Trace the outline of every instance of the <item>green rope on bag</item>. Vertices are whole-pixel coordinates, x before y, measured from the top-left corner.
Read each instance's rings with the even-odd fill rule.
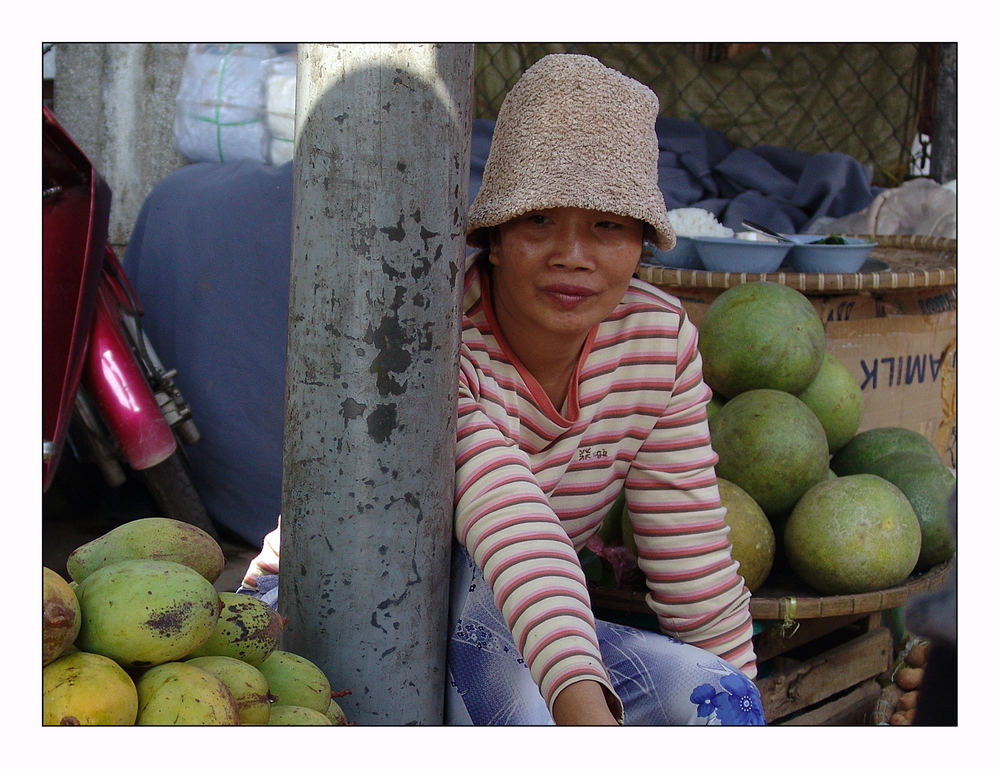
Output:
[[[796,606],[796,598],[793,596],[787,596],[780,599],[783,607],[782,613],[781,634],[782,638],[792,638],[801,625],[795,620]]]
[[[239,44],[231,43],[227,44],[222,59],[222,63],[217,83],[216,96],[214,107],[214,118],[203,117],[193,113],[189,115],[197,120],[210,123],[215,125],[217,150],[218,157],[220,162],[225,162],[222,146],[222,128],[250,125],[262,122],[262,118],[258,117],[245,120],[221,121],[221,109],[223,97],[223,83],[230,54]]]
[[[217,86],[215,108],[215,118],[217,150],[220,162],[224,162],[222,147],[221,124],[221,115],[222,87],[226,68],[229,58],[230,53],[235,45],[231,43],[227,45],[223,55]]]

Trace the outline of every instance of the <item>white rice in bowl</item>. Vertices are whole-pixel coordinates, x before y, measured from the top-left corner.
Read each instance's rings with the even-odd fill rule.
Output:
[[[701,236],[716,237],[734,237],[734,231],[720,223],[711,212],[701,208],[692,207],[688,208],[679,208],[668,211],[668,217],[677,237],[697,237]]]

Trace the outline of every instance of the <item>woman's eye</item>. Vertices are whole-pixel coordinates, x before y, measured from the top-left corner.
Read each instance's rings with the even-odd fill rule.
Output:
[[[532,214],[527,217],[528,221],[534,224],[542,224],[547,221],[547,217],[541,214]]]
[[[622,227],[622,225],[620,222],[608,220],[602,220],[597,223],[597,226],[602,228],[609,229],[614,229]]]

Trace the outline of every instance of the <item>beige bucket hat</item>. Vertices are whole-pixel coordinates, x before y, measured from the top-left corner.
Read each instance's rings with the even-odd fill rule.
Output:
[[[654,244],[665,251],[676,242],[657,180],[658,144],[654,126],[659,109],[658,97],[647,87],[589,56],[570,54],[549,54],[527,69],[505,98],[499,111],[480,189],[468,212],[466,234],[470,246],[487,247],[488,229],[532,210],[560,207],[578,207],[632,217],[648,223],[655,232]]]

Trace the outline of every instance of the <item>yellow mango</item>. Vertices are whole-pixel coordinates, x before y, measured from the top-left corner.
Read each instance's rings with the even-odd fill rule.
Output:
[[[42,669],[42,687],[43,725],[132,725],[136,720],[138,708],[137,690],[131,678],[115,661],[103,656],[85,652],[76,652],[57,658]]]
[[[81,623],[81,616],[79,603],[75,593],[69,583],[53,570],[43,566],[43,613],[42,660],[43,666],[48,664],[66,651],[74,642],[79,631]]]

